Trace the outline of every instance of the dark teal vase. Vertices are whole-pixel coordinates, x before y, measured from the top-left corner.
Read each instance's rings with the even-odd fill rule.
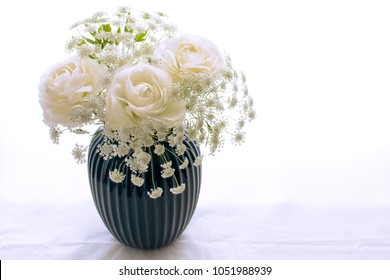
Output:
[[[150,151],[149,153],[152,157],[148,172],[143,174],[144,184],[140,187],[134,186],[131,181],[131,171],[125,164],[119,165],[124,159],[116,157],[106,160],[97,152],[98,145],[104,142],[104,134],[99,130],[91,140],[88,156],[88,175],[93,199],[98,212],[106,227],[117,240],[125,245],[140,249],[154,249],[168,245],[182,233],[190,222],[196,207],[199,195],[201,182],[201,166],[194,166],[195,157],[200,154],[199,147],[192,141],[186,139],[183,143],[188,147],[184,155],[189,161],[188,168],[179,170],[180,161],[169,152],[164,153],[167,158],[172,161],[172,166],[175,170],[175,175],[179,185],[184,183],[186,187],[185,191],[178,195],[173,195],[169,189],[178,186],[173,177],[165,179],[161,177],[161,158]],[[122,183],[114,183],[109,178],[109,171],[113,170],[121,166],[118,170],[124,173],[126,177]],[[156,199],[151,199],[147,193],[153,189],[152,178],[156,186],[163,188],[163,195]],[[175,151],[165,143],[166,150]],[[152,177],[152,169],[155,173]]]

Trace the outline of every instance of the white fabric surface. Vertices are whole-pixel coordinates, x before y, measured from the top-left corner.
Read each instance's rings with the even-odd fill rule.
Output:
[[[145,251],[127,247],[118,243],[106,229],[99,217],[91,199],[73,204],[57,204],[17,205],[6,200],[1,200],[0,224],[0,259],[171,259],[390,259],[390,208],[346,209],[318,209],[299,206],[287,203],[268,206],[239,206],[229,205],[215,207],[205,206],[198,207],[191,222],[183,234],[172,244],[162,249]]]

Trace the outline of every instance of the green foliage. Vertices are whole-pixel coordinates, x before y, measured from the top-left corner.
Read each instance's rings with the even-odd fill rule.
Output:
[[[98,32],[103,32],[101,31],[107,32],[111,32],[112,28],[111,30],[111,25],[109,24],[103,24],[99,27]]]
[[[146,40],[147,34],[148,32],[147,31],[143,31],[143,32],[136,34],[134,38],[135,42],[142,42]]]

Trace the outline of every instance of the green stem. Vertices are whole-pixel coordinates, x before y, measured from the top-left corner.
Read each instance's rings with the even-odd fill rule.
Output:
[[[179,184],[175,175],[175,173],[173,176],[177,186],[179,186]]]
[[[119,172],[120,171],[122,166],[125,161],[126,157],[123,157],[123,158],[118,167]]]
[[[189,150],[194,157],[195,158],[196,158],[200,155],[196,155],[198,154],[196,153],[195,152],[192,148],[193,147],[187,146],[187,150]],[[207,146],[207,143],[206,144]]]
[[[151,156],[150,166],[151,166],[152,181],[153,189],[154,191],[156,188],[155,184],[154,171],[154,167],[153,156]]]
[[[166,149],[166,151],[167,151],[177,158],[180,162],[181,163],[185,162],[183,161],[182,161],[180,157],[175,153],[170,150]]]

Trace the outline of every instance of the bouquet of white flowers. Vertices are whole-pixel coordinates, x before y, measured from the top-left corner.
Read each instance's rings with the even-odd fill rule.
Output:
[[[97,125],[103,128],[106,140],[98,148],[98,153],[106,159],[119,156],[132,172],[131,181],[135,186],[142,186],[145,182],[141,174],[148,172],[152,152],[161,157],[161,177],[168,178],[175,175],[171,163],[165,155],[169,152],[162,143],[168,142],[170,147],[174,148],[175,154],[180,161],[180,169],[186,169],[189,160],[181,155],[189,148],[182,143],[186,137],[208,148],[208,153],[213,154],[224,145],[224,135],[230,135],[234,143],[242,143],[245,135],[243,129],[246,122],[254,119],[256,114],[253,108],[253,100],[248,93],[245,75],[236,71],[233,67],[229,56],[221,54],[218,48],[207,39],[197,36],[177,33],[176,28],[163,13],[144,13],[135,18],[129,8],[123,6],[110,18],[104,13],[97,13],[85,20],[74,24],[71,29],[77,31],[67,43],[66,49],[74,55],[50,68],[42,77],[39,88],[39,99],[43,111],[44,123],[50,127],[50,138],[58,145],[60,136],[66,131],[78,134],[90,133],[91,125]],[[87,147],[77,144],[72,153],[78,163],[85,162]],[[120,183],[127,176],[117,169],[109,171],[109,177],[113,182]],[[162,193],[162,189],[155,186],[149,194],[150,198],[158,198]],[[179,194],[185,190],[185,184],[179,184],[170,190],[174,194]],[[194,165],[201,165],[202,155],[195,159]]]

